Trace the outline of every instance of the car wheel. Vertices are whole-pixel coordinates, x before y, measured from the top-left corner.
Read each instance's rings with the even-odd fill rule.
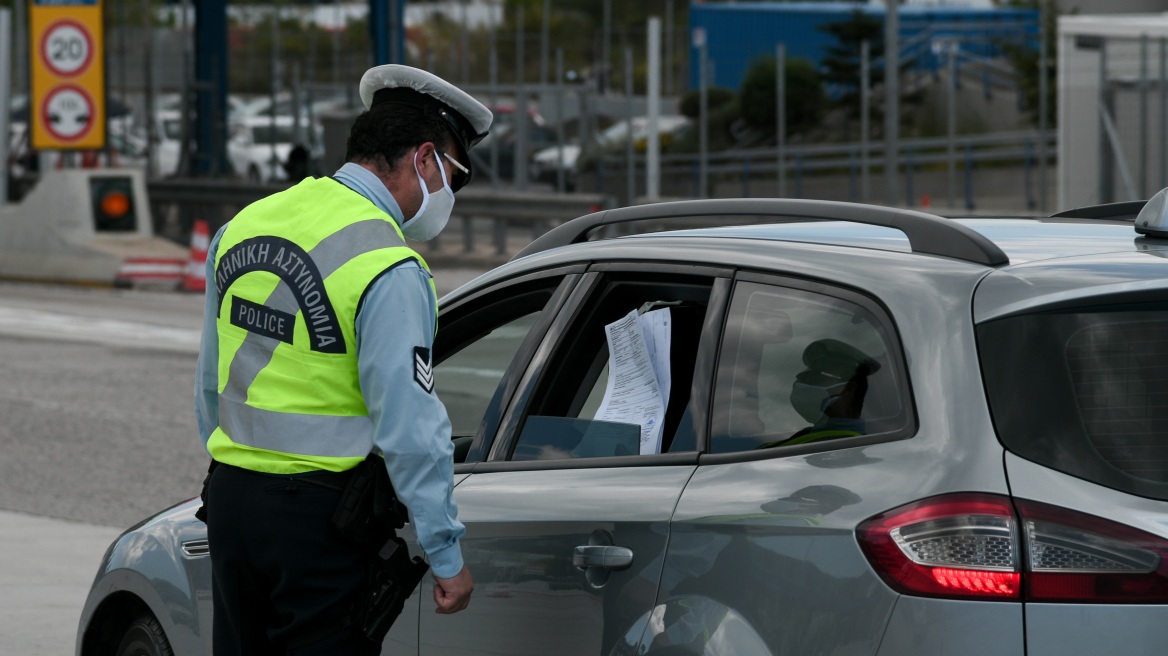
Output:
[[[129,625],[122,639],[115,652],[116,656],[173,656],[173,652],[165,635],[161,625],[156,618],[148,614],[137,616]]]

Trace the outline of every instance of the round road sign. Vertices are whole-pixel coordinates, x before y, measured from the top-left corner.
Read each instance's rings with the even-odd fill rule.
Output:
[[[42,116],[46,130],[55,138],[64,141],[73,141],[84,137],[94,125],[94,101],[84,89],[74,85],[64,85],[50,90],[42,103]]]
[[[66,77],[77,75],[89,67],[94,55],[93,39],[86,27],[74,20],[59,20],[44,31],[41,43],[40,54],[45,65],[55,74]]]

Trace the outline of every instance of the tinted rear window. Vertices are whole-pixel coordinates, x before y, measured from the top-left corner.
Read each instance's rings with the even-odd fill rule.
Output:
[[[1022,457],[1105,486],[1148,497],[1168,500],[1168,303],[1096,307],[1011,317],[987,323],[977,329],[989,402],[999,436],[1008,449]]]

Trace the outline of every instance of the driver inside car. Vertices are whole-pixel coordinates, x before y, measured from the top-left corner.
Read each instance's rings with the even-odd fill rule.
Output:
[[[868,388],[868,377],[880,369],[880,363],[858,349],[842,341],[827,338],[814,341],[805,348],[801,358],[806,368],[798,374],[792,385],[790,400],[795,411],[812,425],[798,431],[787,438],[766,443],[758,448],[804,444],[820,440],[865,435],[865,422],[861,415]]]

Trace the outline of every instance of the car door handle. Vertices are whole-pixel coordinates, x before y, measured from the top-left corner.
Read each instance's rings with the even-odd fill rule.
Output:
[[[585,569],[594,567],[615,570],[622,570],[628,568],[633,563],[633,551],[625,547],[606,545],[585,545],[575,547],[572,560],[574,566],[581,569]]]

